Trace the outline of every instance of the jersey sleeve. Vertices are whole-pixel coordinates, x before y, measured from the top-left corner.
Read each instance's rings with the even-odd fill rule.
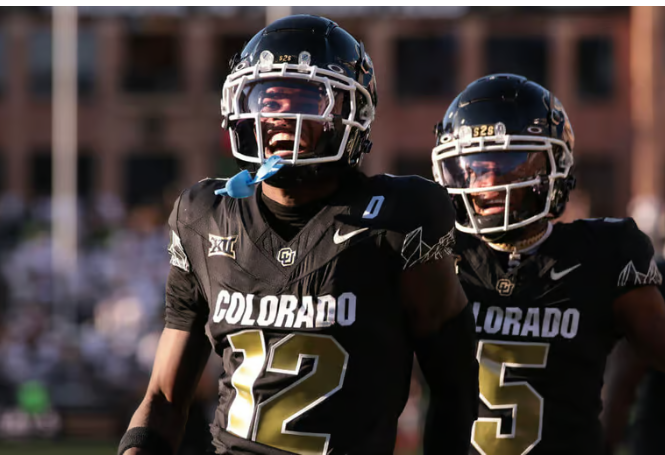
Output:
[[[165,317],[166,327],[186,331],[190,331],[204,326],[208,317],[208,306],[199,282],[192,268],[192,264],[186,252],[181,235],[178,217],[182,198],[177,198],[169,218],[170,242],[168,249],[170,256],[170,269],[166,286],[166,303]]]
[[[606,239],[609,248],[613,253],[607,262],[609,268],[607,276],[609,289],[613,289],[613,298],[618,297],[624,293],[641,286],[656,285],[660,286],[662,282],[662,276],[654,259],[654,249],[648,236],[639,229],[631,217],[623,220],[614,222],[612,228],[608,233],[612,236]]]
[[[452,253],[455,242],[455,210],[447,190],[439,184],[419,178],[411,178],[412,188],[405,192],[405,196],[400,205],[400,228],[392,240],[393,247],[401,256],[404,270],[419,264],[441,259]]]

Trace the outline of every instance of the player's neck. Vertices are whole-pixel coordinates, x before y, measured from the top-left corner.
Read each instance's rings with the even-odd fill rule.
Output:
[[[306,204],[321,199],[325,198],[335,192],[339,185],[339,179],[335,177],[336,178],[322,179],[313,184],[305,184],[290,188],[280,188],[272,186],[262,181],[262,192],[268,198],[284,206],[296,206]]]
[[[549,234],[551,232],[550,223],[546,222],[531,224],[522,229],[520,229],[519,236],[514,238],[508,238],[501,242],[488,242],[489,246],[496,250],[509,252],[516,251],[516,252],[528,250],[537,244],[542,243]]]

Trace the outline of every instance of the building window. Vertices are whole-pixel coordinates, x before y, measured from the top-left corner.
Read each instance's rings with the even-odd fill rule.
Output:
[[[8,184],[8,171],[7,167],[8,165],[8,161],[6,157],[2,152],[0,149],[0,197],[7,188]]]
[[[92,30],[84,28],[79,28],[77,40],[78,42],[77,53],[78,60],[77,64],[78,80],[78,95],[84,98],[92,94],[95,88],[95,83],[97,67],[97,45],[96,36]]]
[[[548,46],[545,38],[535,37],[527,38],[490,38],[486,41],[485,50],[488,74],[501,73],[511,73],[523,76],[539,84],[547,86],[548,62]]]
[[[29,81],[31,93],[38,97],[49,97],[52,93],[53,64],[52,39],[51,28],[43,27],[33,32],[29,40]],[[79,28],[77,36],[77,82],[78,96],[85,98],[91,94],[94,89],[96,66],[96,42],[94,33],[90,30],[85,28]]]
[[[244,46],[253,37],[250,35],[230,35],[228,36],[221,36],[216,39],[215,54],[213,72],[211,83],[213,90],[217,91],[221,93],[224,82],[230,71],[229,63],[235,54],[240,54]]]
[[[51,194],[52,188],[52,158],[50,152],[43,151],[35,153],[32,157],[30,162],[31,184],[31,189],[34,196],[46,196]]]
[[[0,30],[0,94],[4,94],[6,82],[7,80],[7,76],[6,72],[8,67],[6,57],[6,45],[5,36],[2,30]]]
[[[126,36],[126,51],[127,59],[123,81],[124,90],[134,93],[148,93],[171,92],[179,90],[182,85],[182,79],[178,40],[176,35],[152,35],[133,33]]]
[[[29,38],[29,54],[28,59],[29,85],[31,93],[38,97],[46,97],[51,95],[52,91],[52,40],[51,29],[47,27],[42,27],[33,31]]]
[[[177,159],[171,154],[147,155],[138,153],[127,158],[125,162],[125,202],[131,206],[147,204],[161,204],[164,196],[177,181],[179,164]]]
[[[589,217],[596,217],[617,216],[615,201],[615,168],[614,163],[610,158],[596,159],[583,159],[577,158],[575,166],[575,174],[577,181],[577,188],[582,191],[587,193],[589,197]]]
[[[457,88],[457,73],[456,69],[457,51],[457,44],[453,36],[438,36],[436,37],[410,38],[401,38],[397,40],[396,45],[395,73],[396,77],[396,94],[400,99],[441,97],[448,95],[453,95]]]
[[[43,149],[35,151],[32,155],[30,163],[31,189],[34,196],[50,196],[52,191],[53,178],[52,180],[53,163],[52,155],[50,150]],[[94,190],[94,186],[95,178],[94,159],[91,153],[86,150],[80,150],[77,159],[77,193],[79,197],[87,198],[91,196]]]
[[[614,59],[613,43],[611,39],[607,37],[591,37],[580,39],[577,43],[577,81],[578,96],[583,99],[605,99],[611,97],[614,87],[615,68]]]

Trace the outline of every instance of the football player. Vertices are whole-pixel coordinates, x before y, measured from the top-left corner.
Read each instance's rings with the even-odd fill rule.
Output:
[[[499,73],[476,80],[457,96],[436,128],[436,145],[432,153],[434,178],[452,194],[457,210],[457,264],[459,276],[476,318],[480,390],[479,418],[472,428],[472,454],[493,455],[600,454],[602,449],[601,427],[598,418],[601,408],[600,393],[607,354],[620,336],[626,336],[630,342],[662,368],[665,364],[665,305],[657,286],[662,279],[653,258],[654,253],[650,240],[637,227],[632,219],[579,220],[572,223],[552,223],[563,211],[574,182],[572,173],[574,137],[570,121],[561,103],[545,88],[520,76]]]
[[[665,372],[651,367],[648,361],[637,354],[624,340],[616,348],[608,360],[608,367],[605,373],[605,382],[603,392],[603,411],[601,416],[609,453],[618,453],[620,444],[625,441],[633,455],[656,455],[663,452],[662,430],[665,426],[665,416],[662,411],[665,401]],[[634,403],[634,416],[630,425],[630,432],[625,432]],[[665,273],[665,261],[657,261],[660,273]],[[661,294],[665,294],[664,286],[660,285]]]
[[[432,390],[425,442],[426,453],[467,453],[471,426],[477,412],[477,369],[473,315],[457,278],[451,254],[455,213],[446,190],[421,178],[366,177],[357,170],[362,157],[370,149],[369,134],[377,103],[374,67],[362,44],[330,20],[313,16],[292,16],[276,21],[254,36],[235,59],[223,89],[222,107],[223,125],[229,129],[233,154],[255,177],[244,171],[227,181],[207,178],[180,194],[169,220],[171,264],[166,297],[166,327],[161,338],[148,390],[121,443],[120,453],[163,455],[177,450],[193,390],[212,346],[225,365],[219,388],[219,403],[211,429],[216,454],[392,455],[398,418],[408,397],[414,351]],[[454,425],[455,437],[443,439],[439,428]]]

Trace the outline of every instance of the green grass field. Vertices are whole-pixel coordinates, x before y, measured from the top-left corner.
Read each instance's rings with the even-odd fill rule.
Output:
[[[0,443],[0,455],[115,455],[117,452],[117,446],[112,443],[64,442],[18,442],[14,443]]]

